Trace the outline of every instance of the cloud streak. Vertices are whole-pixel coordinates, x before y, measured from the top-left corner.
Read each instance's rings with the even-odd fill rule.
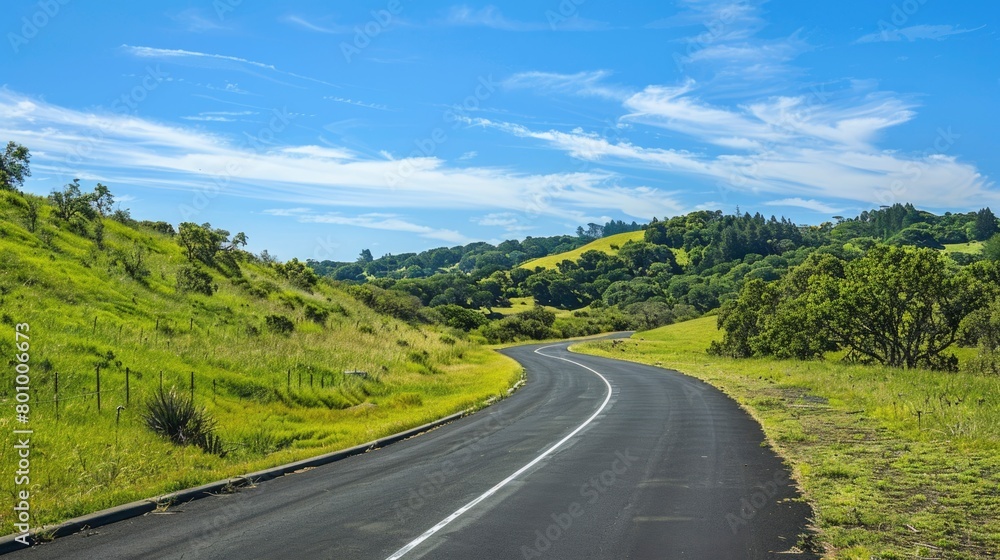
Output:
[[[368,158],[345,148],[326,146],[262,144],[258,141],[236,141],[228,137],[122,115],[75,111],[0,89],[0,135],[29,146],[35,155],[34,168],[58,179],[95,177],[112,184],[125,183],[155,189],[198,191],[216,188],[223,181],[226,195],[287,202],[302,205],[371,208],[470,209],[581,220],[617,209],[639,219],[678,213],[683,207],[670,197],[647,187],[623,187],[616,175],[602,171],[534,174],[493,167],[456,167],[437,157]]]
[[[860,37],[854,42],[859,43],[892,42],[906,41],[913,42],[920,40],[943,40],[951,36],[973,32],[983,29],[985,25],[972,29],[964,29],[951,25],[917,25],[903,28],[892,28]]]
[[[784,204],[822,211],[835,209],[830,205],[817,201],[816,197],[880,204],[904,200],[932,208],[964,208],[980,204],[996,204],[1000,197],[993,184],[974,167],[938,150],[909,155],[879,149],[875,144],[883,130],[909,122],[916,115],[912,105],[885,93],[872,93],[816,102],[804,97],[774,97],[730,108],[711,105],[698,97],[696,84],[690,82],[677,86],[650,86],[623,101],[624,119],[681,134],[705,146],[704,152],[640,146],[628,141],[612,141],[579,128],[571,131],[533,130],[519,124],[468,118],[468,124],[497,129],[518,137],[537,140],[578,160],[630,168],[655,169],[668,176],[691,176],[713,181],[722,188],[752,194],[767,193],[785,195]]]
[[[573,31],[596,31],[610,28],[606,23],[588,20],[575,15],[568,18],[561,18],[557,25],[548,22],[534,21],[520,21],[506,17],[497,6],[489,5],[477,10],[466,5],[457,5],[451,7],[446,16],[440,23],[447,26],[464,27],[480,27],[511,32]]]
[[[352,227],[417,234],[421,237],[457,244],[467,244],[473,240],[454,230],[435,228],[410,222],[395,214],[371,213],[354,216],[345,216],[339,213],[315,213],[306,208],[293,208],[291,209],[269,209],[262,213],[269,215],[283,217],[292,217],[301,223],[340,225]]]
[[[234,56],[176,49],[169,49],[141,46],[122,45],[121,47],[126,53],[139,58],[149,58],[162,60],[192,62],[199,65],[212,67],[245,71],[249,69],[259,69],[336,88],[342,87],[323,80],[313,78],[282,70],[273,65]]]

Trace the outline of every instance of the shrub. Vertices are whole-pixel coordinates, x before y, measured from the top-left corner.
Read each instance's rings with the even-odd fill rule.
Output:
[[[142,281],[151,274],[145,262],[145,255],[146,251],[143,246],[136,243],[130,249],[124,250],[115,250],[113,253],[113,259],[116,264],[121,267],[130,278],[137,281]]]
[[[180,291],[188,291],[205,295],[210,296],[215,292],[215,286],[213,285],[211,275],[194,265],[186,265],[179,270],[177,274],[177,289]]]
[[[265,325],[269,331],[279,334],[286,334],[291,333],[294,329],[294,323],[286,317],[281,315],[268,315],[265,319]]]
[[[215,433],[216,423],[203,409],[195,406],[191,399],[178,394],[174,389],[167,391],[161,389],[145,402],[143,416],[146,426],[153,431],[167,437],[177,445],[195,445],[207,452],[221,456],[225,454],[222,441]]]
[[[307,304],[304,309],[305,318],[318,324],[324,325],[330,313],[328,310],[313,304]]]

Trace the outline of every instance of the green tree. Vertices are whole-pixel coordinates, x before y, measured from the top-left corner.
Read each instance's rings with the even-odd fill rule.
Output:
[[[955,343],[962,320],[972,309],[967,285],[963,278],[948,273],[944,259],[935,250],[876,246],[864,257],[845,266],[845,278],[837,285],[836,297],[822,304],[831,336],[840,346],[849,349],[850,356],[864,362],[874,362],[896,367],[914,368],[922,366],[945,369],[954,368],[957,362],[953,356],[941,356],[943,352]]]
[[[185,248],[188,260],[192,262],[197,260],[209,265],[215,265],[216,253],[222,250],[224,243],[228,242],[229,232],[219,229],[213,229],[209,223],[199,225],[189,222],[179,224],[177,238],[180,245]]]
[[[84,194],[80,188],[79,179],[74,179],[71,183],[67,184],[62,191],[54,191],[50,194],[49,199],[55,207],[57,217],[68,222],[75,218],[84,219],[90,219],[95,217],[95,211],[91,205],[93,198],[93,194]]]
[[[114,204],[114,198],[108,187],[100,183],[98,183],[91,198],[91,203],[96,211],[103,217],[107,216],[110,212]]]
[[[0,190],[18,191],[23,185],[24,179],[32,174],[29,166],[30,158],[30,151],[25,147],[12,141],[9,141],[4,151],[0,156]]]
[[[230,247],[234,250],[238,250],[244,248],[248,243],[248,238],[244,232],[239,232],[235,235],[234,235],[230,243]]]
[[[317,284],[319,278],[313,270],[295,257],[286,263],[274,265],[275,270],[288,279],[294,286],[304,290],[309,291]]]
[[[983,256],[991,261],[1000,261],[1000,234],[995,234],[986,241],[983,246]]]
[[[34,233],[37,228],[37,224],[39,216],[40,205],[38,200],[33,197],[28,197],[26,201],[26,226],[29,232]]]
[[[971,232],[974,239],[980,241],[984,241],[989,239],[1000,231],[997,224],[997,218],[988,207],[977,212],[972,228]]]

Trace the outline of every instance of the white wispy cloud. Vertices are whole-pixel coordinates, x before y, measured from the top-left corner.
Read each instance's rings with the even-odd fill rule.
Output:
[[[761,14],[761,0],[681,0],[677,2],[683,9],[673,16],[649,23],[646,27],[654,29],[695,28],[700,33],[688,39],[689,43],[702,46],[720,42],[745,40],[764,28],[766,24]]]
[[[387,105],[362,101],[353,99],[336,96],[325,96],[324,99],[340,103],[352,105],[376,110],[389,111],[390,109]]]
[[[901,28],[890,28],[863,36],[854,41],[858,43],[887,42],[896,42],[905,40],[911,42],[919,40],[942,40],[950,36],[968,33],[983,29],[986,25],[973,29],[965,29],[952,25],[929,25],[925,24]]]
[[[226,116],[210,115],[195,115],[193,116],[186,116],[180,117],[184,120],[203,122],[235,122],[238,120]]]
[[[854,146],[867,145],[883,130],[909,121],[915,115],[912,105],[886,94],[873,93],[861,98],[838,103],[832,100],[801,96],[775,97],[742,105],[736,110],[710,105],[696,96],[697,86],[693,80],[679,86],[650,86],[626,100],[623,106],[631,112],[622,118],[683,133],[720,146],[733,147],[741,145],[751,150],[770,142],[785,143],[796,141],[831,143]]]
[[[264,143],[260,138],[235,139],[124,115],[73,110],[0,89],[0,136],[29,146],[35,155],[32,163],[38,177],[94,177],[110,184],[129,184],[141,187],[199,192],[218,192],[222,184],[227,195],[279,201],[300,205],[381,208],[479,209],[575,219],[618,210],[638,218],[676,214],[682,206],[668,195],[646,187],[623,187],[615,174],[600,171],[534,174],[493,167],[456,167],[437,157],[369,158],[342,147]],[[290,115],[263,115],[269,120],[291,124]],[[280,128],[268,136],[281,137]]]
[[[134,46],[125,44],[120,47],[127,53],[140,58],[150,58],[175,61],[193,61],[202,65],[208,65],[214,67],[241,70],[245,71],[249,68],[261,69],[276,73],[337,88],[341,87],[326,81],[282,70],[273,65],[235,56],[177,49],[168,49],[143,46]]]
[[[315,213],[308,209],[302,208],[292,209],[274,209],[264,210],[264,214],[283,217],[291,217],[302,223],[328,224],[416,234],[425,238],[438,240],[456,244],[467,244],[473,240],[454,230],[435,228],[415,223],[394,214],[376,213],[370,213],[354,216],[346,216],[339,213]]]
[[[200,9],[196,8],[190,8],[169,16],[176,22],[190,32],[199,33],[218,30],[227,28],[218,20],[210,17],[206,17]]]
[[[328,34],[348,34],[354,32],[349,26],[322,22],[316,22],[308,20],[304,17],[292,14],[284,16],[281,20],[311,31]]]
[[[483,27],[505,31],[520,32],[555,31],[592,31],[610,28],[606,23],[584,19],[578,15],[573,15],[569,17],[559,17],[557,21],[521,21],[506,17],[497,6],[488,5],[478,10],[466,5],[457,5],[451,7],[442,23],[446,25],[470,27]]]
[[[763,204],[770,206],[789,207],[796,207],[810,210],[821,213],[832,214],[843,212],[844,210],[814,199],[806,199],[795,197],[797,198],[788,198],[777,200],[768,201]]]
[[[823,198],[882,204],[888,201],[906,201],[932,208],[961,208],[981,204],[996,204],[1000,197],[992,181],[982,176],[975,167],[943,153],[908,155],[877,148],[874,144],[882,130],[905,123],[915,115],[911,105],[884,93],[814,104],[803,98],[779,97],[746,104],[734,109],[710,105],[696,96],[694,83],[677,86],[651,86],[625,101],[623,107],[630,111],[623,118],[674,131],[715,149],[705,153],[655,147],[643,147],[627,141],[613,141],[583,130],[532,130],[522,125],[481,119],[467,119],[470,124],[499,129],[518,137],[538,140],[579,160],[631,167],[659,169],[668,174],[701,177],[726,188],[754,194],[766,193],[790,195],[785,201],[814,201]]]
[[[680,39],[678,48],[671,57],[682,74],[713,80],[717,91],[745,92],[752,89],[773,88],[780,82],[785,82],[796,73],[790,62],[800,54],[811,48],[802,29],[782,38],[760,38],[759,33],[767,27],[764,6],[768,0],[680,0],[682,11],[673,17],[651,23],[647,27],[662,28],[691,29],[692,34]]]
[[[544,93],[570,94],[600,97],[615,100],[623,100],[631,93],[625,87],[608,84],[607,80],[612,74],[608,71],[601,71],[581,72],[574,74],[565,74],[535,71],[518,73],[505,80],[501,85],[510,89],[528,89]]]

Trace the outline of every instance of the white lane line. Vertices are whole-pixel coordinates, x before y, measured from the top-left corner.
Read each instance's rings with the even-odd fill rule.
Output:
[[[568,362],[585,369],[600,377],[607,387],[607,394],[604,401],[596,412],[583,423],[562,439],[530,462],[485,492],[456,511],[387,558],[387,560],[396,560],[401,558],[456,519],[496,493],[515,479],[558,449],[574,436],[590,424],[607,406],[612,396],[612,387],[608,380],[599,372],[583,364],[566,358],[548,355],[540,351],[558,345],[550,345],[534,350],[537,354],[550,358]]]

